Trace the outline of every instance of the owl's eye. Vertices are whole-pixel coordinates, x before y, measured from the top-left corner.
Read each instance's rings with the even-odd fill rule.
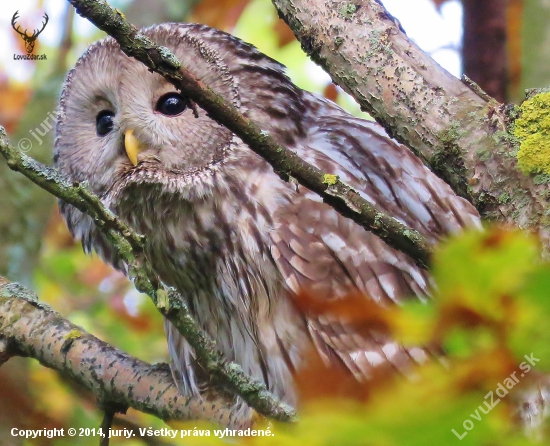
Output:
[[[112,130],[114,126],[113,117],[114,119],[114,113],[108,110],[100,111],[96,117],[96,130],[98,136],[104,136]]]
[[[175,116],[181,114],[186,108],[188,103],[187,100],[177,93],[169,93],[162,96],[158,101],[156,106],[156,110],[162,114],[168,116]]]

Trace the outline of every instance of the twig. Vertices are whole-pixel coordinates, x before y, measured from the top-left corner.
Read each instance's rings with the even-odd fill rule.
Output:
[[[103,435],[100,439],[100,443],[99,446],[109,446],[110,442],[110,437],[109,433],[112,426],[115,414],[115,411],[107,407],[104,412],[104,416],[102,420],[100,428]]]
[[[124,19],[123,15],[103,0],[68,0],[76,9],[78,14],[84,17],[117,40],[123,52],[145,64],[149,68],[163,76],[206,111],[210,117],[236,134],[256,153],[265,159],[285,182],[291,177],[297,180],[300,184],[317,193],[337,211],[378,236],[390,246],[407,254],[421,267],[426,268],[432,253],[432,245],[418,232],[404,225],[394,218],[379,211],[360,196],[357,192],[334,176],[328,175],[303,160],[293,152],[280,145],[253,122],[244,116],[233,106],[197,79],[190,71],[185,68],[167,48],[158,46]]]
[[[481,98],[486,101],[488,102],[492,102],[496,105],[498,105],[498,103],[495,99],[490,96],[475,82],[466,75],[462,73],[461,80],[462,82],[466,85],[475,93]]]

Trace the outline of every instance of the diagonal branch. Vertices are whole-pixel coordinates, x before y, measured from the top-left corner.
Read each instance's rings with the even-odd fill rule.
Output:
[[[100,402],[123,407],[130,407],[156,416],[164,420],[175,420],[206,419],[216,423],[237,426],[247,425],[246,420],[240,420],[231,401],[214,393],[215,402],[199,398],[187,398],[180,394],[174,382],[168,367],[153,366],[137,359],[103,342],[66,320],[46,305],[40,303],[35,295],[20,285],[9,282],[0,277],[0,339],[4,346],[2,352],[5,360],[8,355],[32,357],[45,366],[63,373],[92,392]]]
[[[0,126],[0,152],[6,159],[11,169],[22,173],[38,185],[64,201],[89,214],[117,252],[121,259],[128,264],[130,276],[133,280],[136,288],[150,297],[159,311],[166,317],[187,340],[194,350],[198,361],[214,382],[222,385],[227,389],[242,397],[247,403],[261,414],[282,421],[293,421],[296,413],[291,407],[281,402],[266,389],[264,385],[248,377],[237,364],[228,362],[217,349],[215,344],[197,324],[191,316],[182,298],[174,289],[168,288],[160,282],[144,253],[143,248],[144,239],[119,220],[103,205],[98,198],[89,192],[83,184],[71,185],[52,168],[42,165],[10,145],[4,129]]]
[[[201,107],[215,120],[230,130],[243,140],[253,151],[270,163],[274,170],[283,180],[288,181],[290,177],[296,179],[300,184],[317,193],[337,211],[378,236],[390,246],[407,254],[424,268],[428,265],[432,250],[432,246],[419,232],[407,227],[394,218],[379,211],[350,187],[334,176],[325,174],[315,167],[304,161],[293,152],[280,145],[253,122],[241,114],[235,107],[198,80],[190,71],[185,68],[167,48],[158,46],[124,19],[123,15],[103,0],[69,0],[79,14],[116,39],[124,53],[139,60],[153,71],[159,73]]]

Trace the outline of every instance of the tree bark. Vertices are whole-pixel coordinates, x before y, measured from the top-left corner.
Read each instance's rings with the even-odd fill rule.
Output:
[[[499,221],[538,232],[547,254],[550,240],[549,222],[545,215],[548,179],[544,177],[527,176],[518,169],[516,158],[519,142],[508,130],[516,116],[516,110],[493,100],[471,81],[457,79],[447,72],[409,40],[396,21],[377,0],[362,0],[352,3],[341,0],[272,0],[280,15],[289,25],[309,56],[332,76],[333,81],[354,97],[360,105],[385,127],[389,134],[412,149],[433,171],[450,185],[457,194],[470,200],[486,220]]]

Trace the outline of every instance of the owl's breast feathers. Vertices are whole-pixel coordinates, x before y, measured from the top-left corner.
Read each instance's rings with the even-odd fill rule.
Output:
[[[327,299],[342,297],[357,290],[381,305],[396,303],[414,295],[424,300],[429,293],[429,276],[405,255],[389,247],[380,239],[334,211],[315,194],[296,184],[282,182],[267,164],[242,145],[235,149],[212,178],[210,193],[192,198],[165,192],[153,185],[141,185],[143,202],[126,206],[122,193],[115,211],[139,231],[148,236],[150,257],[165,283],[178,288],[200,325],[209,332],[223,352],[282,398],[293,402],[292,373],[299,367],[304,350],[314,344],[326,358],[337,358],[359,378],[368,376],[373,366],[388,361],[399,368],[424,354],[420,349],[407,351],[379,333],[356,334],[341,320],[324,320],[299,313],[292,298],[302,290]],[[337,175],[372,203],[433,240],[468,225],[480,225],[477,213],[469,203],[453,194],[450,188],[426,168],[407,148],[390,140],[377,124],[353,118],[334,106],[311,96],[314,101],[302,124],[310,130],[293,147],[299,155],[325,172]],[[167,329],[175,374],[186,392],[198,392],[197,370],[194,366],[192,350],[168,323]]]

